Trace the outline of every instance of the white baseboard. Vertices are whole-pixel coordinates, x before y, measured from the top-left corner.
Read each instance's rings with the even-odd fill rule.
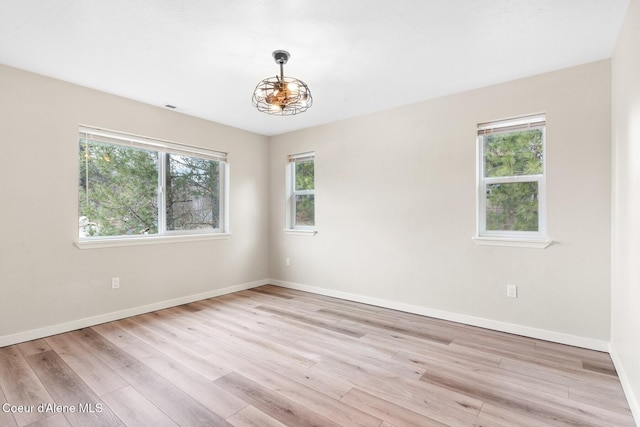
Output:
[[[636,424],[640,426],[640,402],[634,393],[630,382],[623,365],[614,345],[612,344],[609,349],[609,353],[613,362],[622,386]]]
[[[564,344],[601,351],[610,352],[609,343],[605,341],[519,325],[424,307],[322,288],[295,283],[272,279],[261,280],[232,286],[201,293],[104,314],[8,335],[0,336],[0,347],[41,338],[86,327],[188,303],[244,290],[268,284],[272,284],[280,286],[377,306],[456,322]]]
[[[26,331],[4,336],[0,336],[0,347],[11,345],[79,329],[154,311],[202,300],[231,293],[249,289],[271,283],[269,280],[260,280],[252,282],[231,286],[224,288],[167,300],[114,312],[107,313],[95,316]]]
[[[272,279],[269,283],[279,286],[313,293],[372,305],[431,317],[504,332],[515,334],[548,341],[605,352],[609,352],[609,342],[601,340],[541,329],[477,317],[408,304],[322,288],[295,283]]]
[[[236,292],[269,284],[372,305],[436,318],[554,342],[601,351],[609,352],[617,371],[623,388],[636,422],[640,425],[640,403],[634,394],[623,366],[614,348],[606,341],[535,328],[423,307],[371,297],[289,282],[272,279],[264,279],[256,281],[163,301],[63,323],[4,336],[0,336],[0,347],[11,345],[120,319]]]

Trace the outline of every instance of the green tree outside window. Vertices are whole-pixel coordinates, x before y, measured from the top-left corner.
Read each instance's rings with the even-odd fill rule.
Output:
[[[484,137],[484,165],[485,177],[511,177],[543,174],[543,133],[541,129],[530,129],[532,130],[505,133],[491,134]],[[538,182],[512,182],[488,184],[486,190],[487,194],[486,203],[486,230],[538,231],[539,216],[538,211]]]

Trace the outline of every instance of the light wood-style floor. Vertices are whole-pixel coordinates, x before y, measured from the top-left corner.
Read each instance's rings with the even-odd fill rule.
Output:
[[[0,426],[67,426],[112,425],[143,426],[398,426],[635,426],[609,355],[606,354],[272,286],[266,286],[0,349]]]

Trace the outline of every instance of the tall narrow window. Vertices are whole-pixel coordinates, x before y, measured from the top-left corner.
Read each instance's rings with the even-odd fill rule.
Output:
[[[546,238],[545,197],[545,115],[536,115],[487,123],[478,125],[478,236],[483,237],[497,237],[542,240]]]
[[[226,224],[224,216],[226,153],[88,127],[81,127],[79,138],[79,239],[84,240],[106,238],[178,234],[215,233],[226,231]]]
[[[311,152],[289,156],[289,170],[287,175],[288,197],[288,228],[307,230],[313,230],[315,227],[315,183],[314,164],[315,154]]]

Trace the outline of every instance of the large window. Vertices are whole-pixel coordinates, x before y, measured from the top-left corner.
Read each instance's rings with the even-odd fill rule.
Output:
[[[497,237],[542,240],[546,238],[545,233],[545,119],[545,115],[537,115],[486,123],[478,125],[478,236],[483,237]]]
[[[225,204],[226,154],[209,150],[82,126],[79,135],[79,238],[83,240],[122,237],[209,233],[226,232]]]
[[[289,156],[289,167],[287,175],[288,214],[287,227],[292,229],[311,230],[315,229],[315,185],[314,162],[315,154],[313,152],[294,155]]]

